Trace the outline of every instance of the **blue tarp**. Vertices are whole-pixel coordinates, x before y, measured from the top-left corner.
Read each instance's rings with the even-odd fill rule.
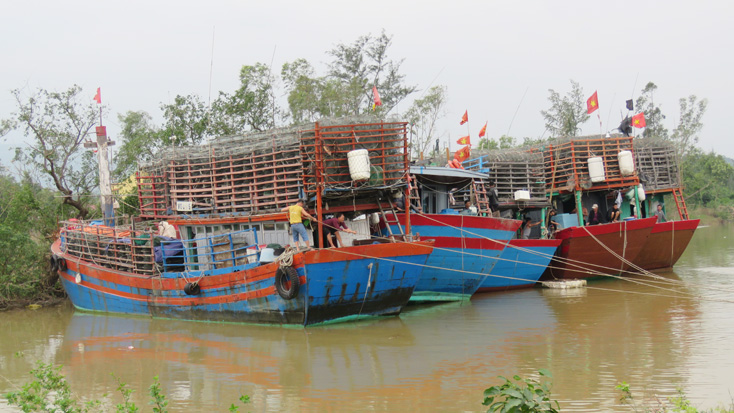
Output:
[[[155,262],[159,263],[163,263],[163,256],[169,258],[181,254],[184,248],[182,242],[176,239],[167,237],[156,237],[162,241],[160,246],[154,246],[154,252]]]

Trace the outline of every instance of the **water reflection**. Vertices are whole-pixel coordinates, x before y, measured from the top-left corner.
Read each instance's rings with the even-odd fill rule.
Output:
[[[172,411],[223,411],[243,393],[253,396],[248,411],[342,411],[346,410],[441,411],[479,411],[483,389],[498,382],[496,375],[531,375],[540,368],[549,368],[554,376],[554,395],[561,401],[564,411],[618,410],[616,384],[625,380],[639,390],[648,389],[668,395],[681,385],[698,406],[711,407],[728,399],[729,390],[734,391],[734,302],[734,279],[728,270],[734,265],[734,239],[727,239],[732,229],[710,228],[708,232],[699,230],[674,272],[658,274],[685,285],[678,294],[647,285],[615,280],[592,281],[587,289],[563,290],[536,289],[479,295],[469,303],[409,307],[401,317],[304,329],[194,322],[73,313],[69,307],[2,314],[0,328],[11,333],[0,336],[0,369],[15,387],[26,381],[34,358],[63,365],[72,387],[85,397],[99,397],[116,387],[109,373],[114,373],[135,389],[134,398],[139,406],[147,406],[147,388],[155,375],[160,375],[163,388],[172,400]],[[12,390],[12,384],[1,383],[0,392]],[[12,356],[18,350],[27,355],[23,359]],[[699,295],[718,299],[699,299]]]

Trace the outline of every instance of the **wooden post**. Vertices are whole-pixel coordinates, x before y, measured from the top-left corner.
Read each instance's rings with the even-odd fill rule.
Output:
[[[322,144],[319,125],[316,121],[314,130],[315,136],[316,168],[315,167],[316,179],[316,202],[317,224],[319,239],[318,248],[323,248],[324,244],[322,223],[323,219],[322,192],[324,190],[323,181],[323,163]]]

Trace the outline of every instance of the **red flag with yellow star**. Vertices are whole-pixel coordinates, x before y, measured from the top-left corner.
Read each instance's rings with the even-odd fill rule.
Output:
[[[461,119],[460,125],[462,125],[468,122],[468,111],[465,111],[465,112]]]
[[[631,118],[631,123],[633,127],[639,128],[646,127],[646,122],[644,114],[644,112],[641,112]]]
[[[595,91],[593,95],[587,100],[587,113],[590,114],[598,109],[598,100],[597,91]]]
[[[457,161],[462,162],[470,157],[470,147],[466,146],[455,152],[454,159],[459,160]]]
[[[478,136],[480,137],[480,138],[485,136],[486,132],[487,124],[489,122],[485,122],[485,124],[480,131]]]
[[[457,143],[461,145],[471,145],[470,140],[470,136],[464,136],[457,140]]]

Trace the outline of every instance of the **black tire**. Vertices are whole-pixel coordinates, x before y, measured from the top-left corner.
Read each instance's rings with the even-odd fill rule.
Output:
[[[198,283],[187,283],[184,288],[184,290],[185,294],[190,295],[199,295],[200,293],[200,287]]]
[[[280,267],[277,271],[275,277],[275,286],[278,293],[283,299],[289,300],[295,298],[298,294],[300,283],[299,277],[296,269],[292,267]]]
[[[66,259],[59,257],[57,260],[57,264],[59,272],[60,271],[66,271],[67,269]]]
[[[51,255],[49,261],[50,267],[52,272],[56,272],[58,269],[58,263],[57,258],[55,255]]]

